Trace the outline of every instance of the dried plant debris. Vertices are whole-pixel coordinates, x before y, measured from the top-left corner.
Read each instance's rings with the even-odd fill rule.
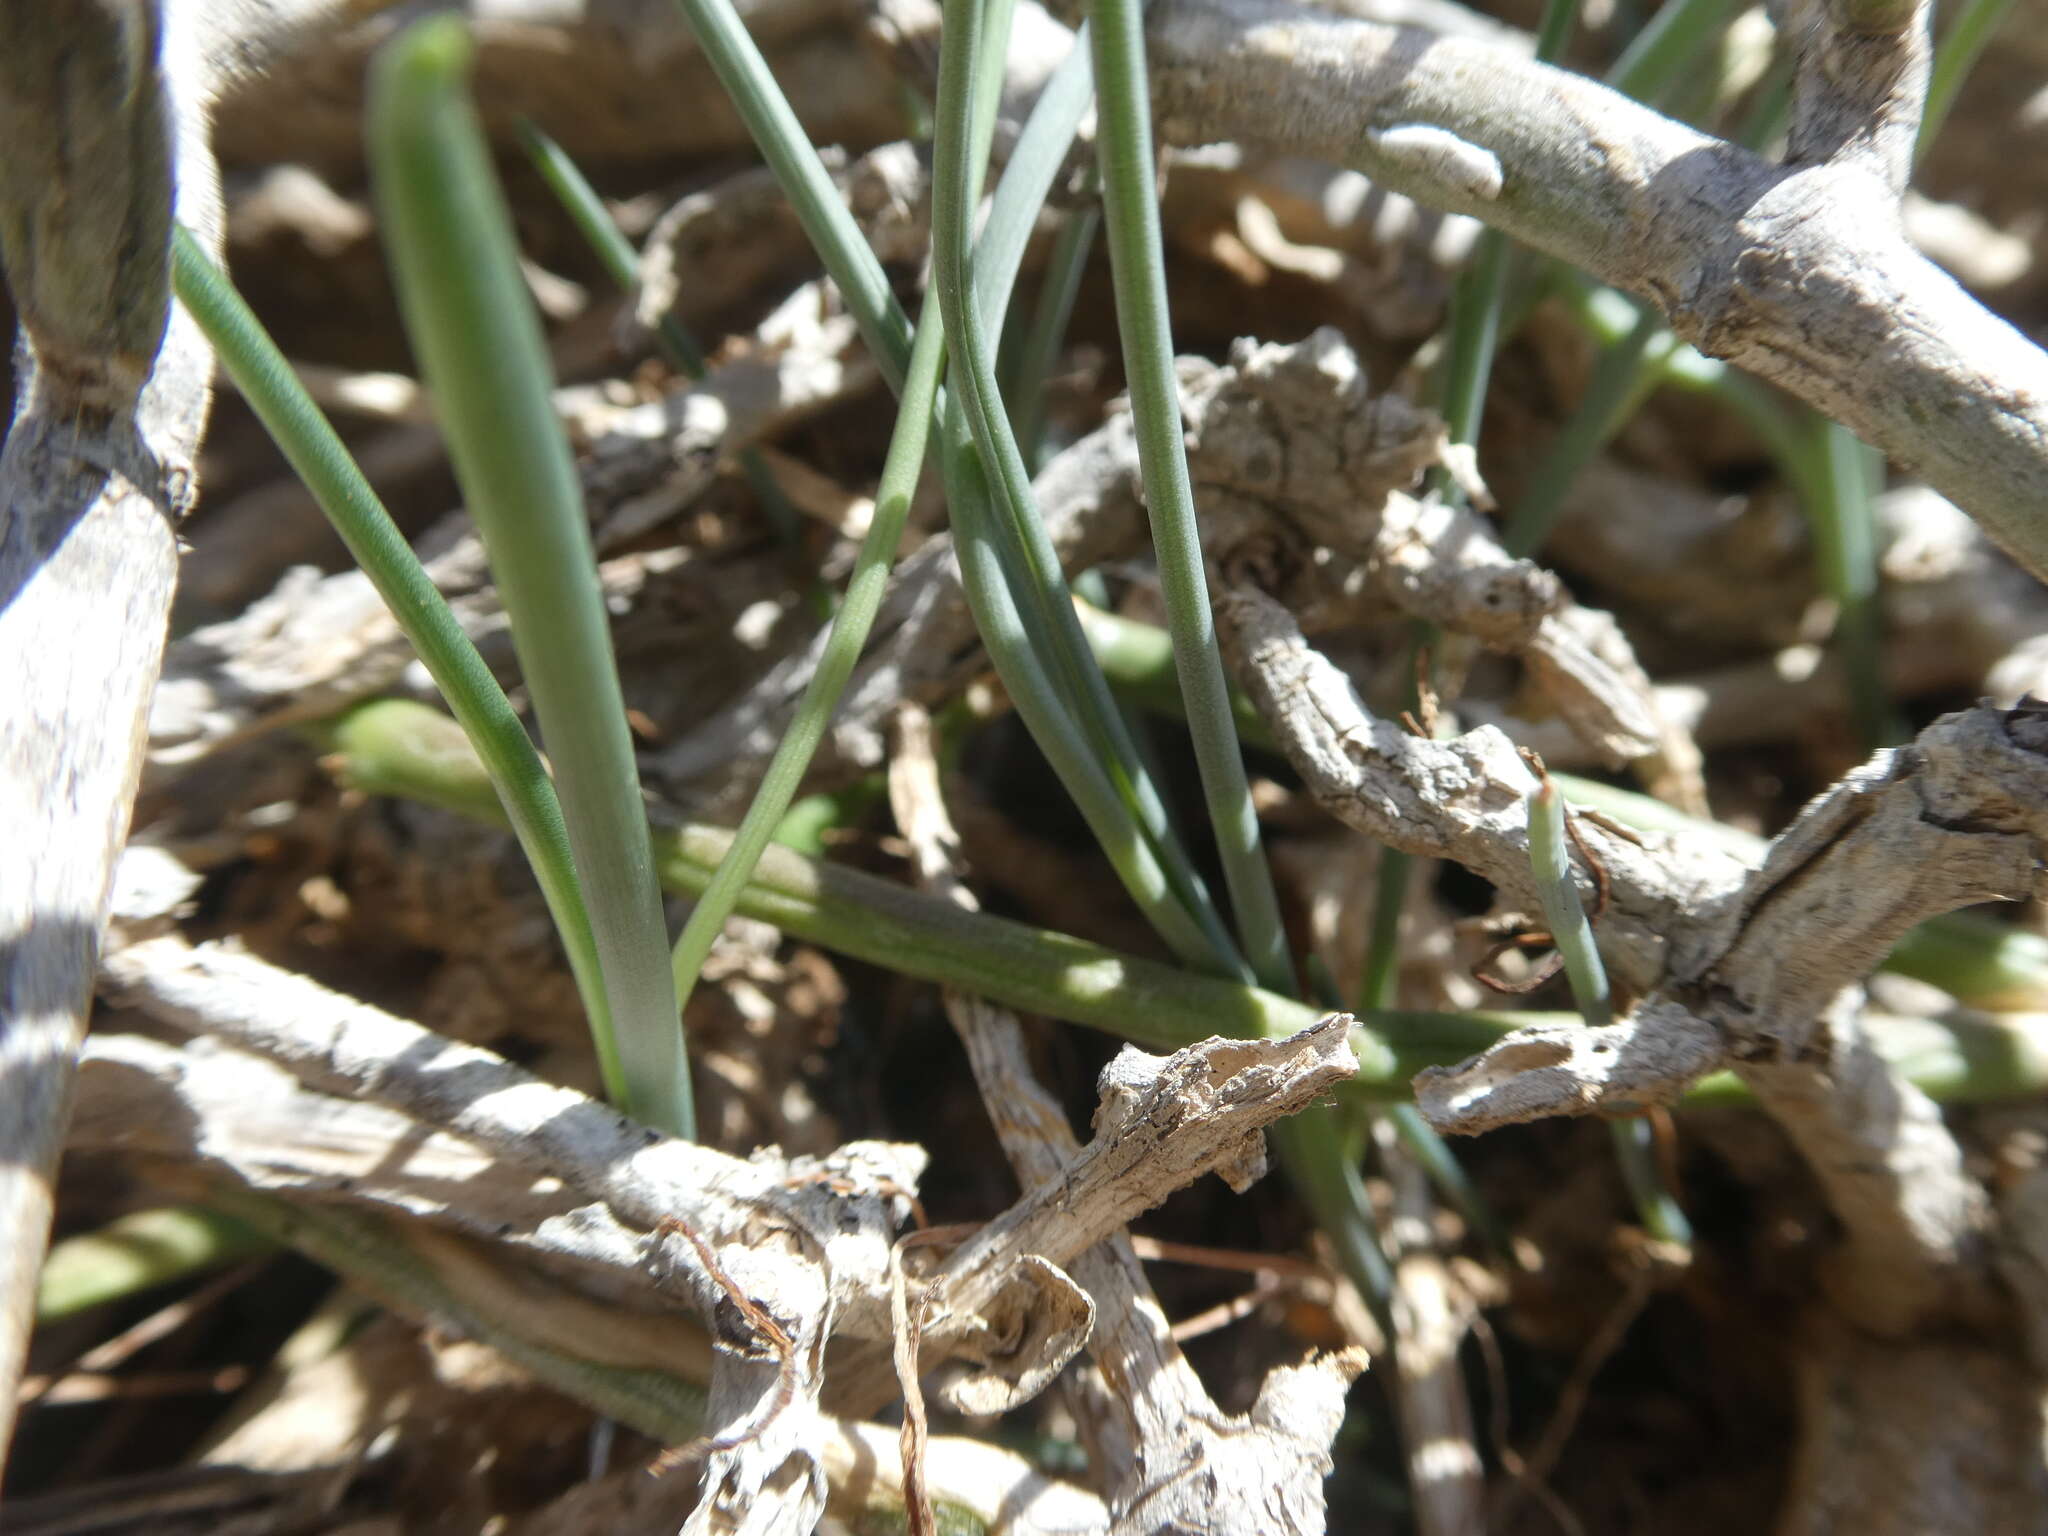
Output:
[[[0,23],[0,255],[18,335],[0,480],[0,798],[12,813],[0,950],[0,1526],[42,1536],[563,1536],[615,1533],[1610,1533],[2048,1531],[2048,595],[2048,330],[2048,0],[1936,9],[1926,0],[1800,0],[1736,17],[1686,59],[1633,49],[1644,6],[1580,6],[1556,70],[1524,4],[1163,0],[1143,15],[1180,422],[1214,619],[1279,898],[1298,996],[1340,1004],[1289,1038],[1207,1039],[1156,1055],[813,946],[763,901],[724,925],[685,1012],[701,1139],[663,1138],[609,1108],[555,916],[503,824],[362,791],[329,720],[380,696],[435,697],[413,648],[275,450],[172,291],[171,221],[225,261],[524,719],[511,623],[394,301],[365,154],[366,69],[412,8],[313,0],[204,6],[19,6]],[[930,279],[940,47],[955,5],[755,0],[743,19],[876,263],[873,293],[835,283],[678,6],[486,0],[467,6],[479,100],[545,337],[652,819],[737,823],[819,672],[833,600],[876,518],[902,360],[870,353],[861,306],[885,292],[914,316]],[[1157,961],[1165,951],[996,685],[955,545],[972,533],[934,450],[865,646],[780,835],[979,924],[996,914]],[[1063,151],[1030,143],[1032,107],[1076,47],[1080,6],[1020,0],[1001,77],[987,186],[1035,152],[1050,175],[992,351],[1051,553],[1080,596],[1132,749],[1160,794],[1153,839],[1200,823],[1149,503],[1095,163],[1098,101]],[[217,1252],[142,1254],[112,1300],[37,1315],[41,1248],[154,1206],[205,1207],[240,1236]],[[1533,752],[1570,805],[1571,877],[1614,994],[1611,1023],[1564,1014],[1529,843]],[[1487,228],[1515,240],[1477,439],[1446,426],[1445,379],[1467,366]],[[601,261],[517,148],[530,118],[591,176],[632,250]],[[1268,1173],[1267,1131],[1310,1111],[1338,1133],[1326,1165]],[[1430,1065],[1398,1106],[1366,1098],[1355,1042]],[[1567,450],[1583,454],[1539,540],[1515,516]],[[1645,1231],[1645,1180],[1693,1218],[1685,1254]],[[1885,455],[1866,496],[1817,409]],[[1199,835],[1174,889],[1223,884]],[[1957,39],[1993,38],[1952,97]],[[1644,1128],[1627,1161],[1599,1120]],[[1082,669],[1046,650],[1063,698]],[[1874,678],[1881,730],[1851,702]]]

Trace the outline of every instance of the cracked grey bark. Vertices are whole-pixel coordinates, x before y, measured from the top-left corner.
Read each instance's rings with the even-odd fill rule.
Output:
[[[1777,383],[1847,425],[1970,512],[2036,576],[2048,575],[2048,543],[2039,532],[2038,509],[2048,501],[2048,356],[1914,249],[1902,229],[1895,182],[1901,126],[1845,133],[1837,116],[1804,107],[1801,151],[1836,158],[1779,165],[1680,125],[1594,82],[1482,44],[1344,17],[1278,0],[1161,0],[1146,15],[1154,105],[1163,141],[1187,145],[1230,139],[1346,165],[1429,205],[1474,216],[1658,305],[1685,339]],[[1846,112],[1918,113],[1912,65],[1895,62],[1841,77]],[[1890,46],[1909,51],[1917,30],[1908,27]]]

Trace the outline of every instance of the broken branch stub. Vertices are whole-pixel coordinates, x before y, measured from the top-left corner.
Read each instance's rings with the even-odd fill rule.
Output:
[[[988,1317],[980,1296],[999,1274],[1002,1256],[1021,1250],[1065,1261],[1183,1185],[1213,1170],[1239,1190],[1265,1171],[1264,1125],[1311,1106],[1330,1086],[1357,1071],[1348,1043],[1350,1016],[1335,1013],[1309,1029],[1282,1041],[1209,1040],[1161,1059],[1127,1046],[1104,1071],[1094,1139],[1059,1177],[1035,1191],[958,1253],[940,1277],[933,1327],[943,1329],[958,1316],[946,1310],[967,1301]],[[1305,1536],[1324,1530],[1323,1486],[1348,1384],[1368,1364],[1363,1350],[1346,1349],[1269,1373],[1248,1416],[1208,1415],[1197,1426],[1184,1463],[1143,1469],[1148,1478],[1114,1506],[1116,1536],[1161,1536],[1188,1530],[1256,1531]]]
[[[1300,1112],[1359,1069],[1349,1043],[1350,1016],[1335,1013],[1295,1035],[1277,1041],[1212,1038],[1161,1059],[1127,1046],[1104,1072],[1104,1099],[1093,1138],[1056,1178],[1036,1188],[960,1248],[940,1271],[924,1334],[927,1361],[963,1352],[1015,1381],[1042,1376],[1041,1361],[1021,1356],[990,1316],[1000,1297],[1020,1283],[1018,1259],[1027,1255],[1046,1265],[1064,1265],[1207,1171],[1220,1172],[1238,1188],[1264,1170],[1263,1128],[1281,1117]],[[885,1354],[868,1347],[835,1363],[875,1395],[854,1399],[848,1411],[864,1415],[885,1401],[893,1376]]]
[[[1663,733],[1653,691],[1612,617],[1579,606],[1554,574],[1503,549],[1489,521],[1461,508],[1411,498],[1403,491],[1448,453],[1443,422],[1395,394],[1372,395],[1361,361],[1339,332],[1325,326],[1292,345],[1237,342],[1227,368],[1185,358],[1179,367],[1190,429],[1190,472],[1207,499],[1204,549],[1229,580],[1249,582],[1280,598],[1313,631],[1322,612],[1339,625],[1383,614],[1386,606],[1523,659],[1532,677],[1579,737],[1613,767],[1656,752]]]

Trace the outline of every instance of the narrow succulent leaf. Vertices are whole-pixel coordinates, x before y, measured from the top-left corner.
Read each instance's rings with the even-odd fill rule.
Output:
[[[694,1134],[688,1068],[667,958],[668,944],[634,758],[579,481],[552,399],[548,352],[521,275],[510,220],[467,88],[472,46],[460,20],[441,15],[410,26],[379,54],[373,73],[369,133],[374,186],[406,327],[421,363],[469,510],[481,531],[554,773],[577,876],[589,910],[631,1114],[673,1134]]]

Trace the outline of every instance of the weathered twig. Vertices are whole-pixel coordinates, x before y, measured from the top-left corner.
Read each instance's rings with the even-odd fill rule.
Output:
[[[1601,936],[1611,969],[1648,997],[1610,1029],[1525,1029],[1459,1068],[1426,1070],[1417,1080],[1418,1101],[1439,1127],[1463,1131],[1548,1114],[1635,1110],[1718,1065],[1732,1066],[1785,1129],[1817,1177],[1844,1236],[1821,1270],[1833,1308],[1814,1326],[1799,1474],[1787,1528],[1829,1530],[1843,1509],[1861,1526],[1902,1531],[1954,1504],[1944,1522],[1974,1528],[2011,1519],[2011,1487],[2039,1476],[2038,1447],[1998,1440],[1996,1474],[1973,1480],[1958,1501],[1942,1468],[1990,1443],[1966,1418],[1944,1419],[1932,1449],[1905,1448],[1887,1356],[1910,1348],[1942,1401],[2034,1392],[2028,1366],[1965,1344],[1949,1355],[1913,1337],[2008,1328],[1990,1234],[1990,1203],[1935,1106],[1874,1050],[1856,984],[1911,925],[1960,905],[2028,893],[2048,852],[2048,708],[2028,703],[2011,712],[1984,707],[1940,719],[1911,746],[1884,754],[1812,804],[1754,871],[1666,838],[1637,847],[1587,827],[1613,880],[1615,904]],[[1517,869],[1524,831],[1497,806],[1517,767],[1487,727],[1449,743],[1421,743],[1366,715],[1344,677],[1307,647],[1289,615],[1260,595],[1236,591],[1221,606],[1224,633],[1237,641],[1241,677],[1317,798],[1341,818],[1397,845],[1447,853],[1493,880],[1514,905],[1532,906]],[[1653,910],[1661,946],[1642,946],[1633,926]]]
[[[1112,1494],[1113,1536],[1180,1528],[1203,1518],[1249,1529],[1267,1489],[1288,1485],[1317,1500],[1327,1464],[1327,1445],[1300,1440],[1258,1441],[1234,1432],[1179,1349],[1127,1234],[1119,1230],[1068,1266],[1095,1305],[1095,1325],[1087,1345],[1107,1391],[1085,1398],[1122,1418],[1106,1439],[1121,1459],[1099,1469]],[[946,1009],[965,1046],[990,1117],[1025,1190],[1053,1183],[1082,1150],[1057,1102],[1040,1086],[1030,1068],[1020,1023],[1010,1010],[949,990]],[[926,716],[910,707],[899,715],[890,767],[891,802],[926,885],[969,907],[977,905],[959,877],[957,843],[943,800]]]
[[[183,1051],[128,1036],[94,1041],[75,1138],[79,1143],[204,1165],[260,1188],[310,1192],[462,1228],[498,1246],[524,1250],[615,1290],[644,1279],[648,1237],[686,1232],[696,1252],[666,1247],[715,1343],[707,1417],[720,1433],[693,1447],[710,1458],[691,1531],[810,1531],[825,1502],[824,1422],[818,1407],[825,1340],[845,1318],[877,1326],[871,1272],[877,1243],[886,1265],[888,1225],[920,1156],[866,1162],[857,1146],[820,1163],[763,1158],[747,1163],[656,1137],[576,1093],[543,1085],[486,1053],[456,1046],[245,957],[191,950],[173,936],[129,943],[108,958],[104,984],[165,1022],[225,1032],[271,1061],[197,1039]],[[385,1101],[358,1104],[309,1090],[292,1072]],[[658,1356],[673,1364],[704,1357],[687,1330]],[[639,1320],[641,1358],[660,1329],[657,1313]],[[605,1332],[614,1344],[633,1332],[627,1310]],[[581,1338],[551,1348],[587,1360],[593,1344]],[[504,1283],[470,1273],[464,1295]],[[274,1029],[251,1015],[273,1010],[292,1021]],[[447,1259],[422,1233],[412,1241]],[[762,1333],[780,1346],[763,1358]],[[573,1304],[560,1319],[575,1334]]]
[[[1332,15],[1281,0],[1167,0],[1148,12],[1148,47],[1162,138],[1187,145],[1229,138],[1346,165],[1434,206],[1472,215],[1660,306],[1688,341],[1764,376],[1844,423],[1967,509],[2035,575],[2048,575],[2048,551],[2033,514],[2048,496],[2048,356],[1980,305],[1905,239],[1890,174],[1873,175],[1857,155],[1782,167],[1678,124],[1594,82],[1476,43]]]
[[[1529,868],[1524,800],[1533,780],[1505,736],[1486,726],[1446,742],[1425,741],[1367,714],[1348,678],[1308,643],[1288,610],[1256,590],[1236,586],[1217,602],[1219,628],[1243,685],[1318,802],[1346,823],[1414,856],[1455,859],[1494,883],[1512,905],[1534,912],[1540,905]],[[1588,833],[1613,881],[1613,908],[1602,926],[1603,954],[1620,984],[1640,991],[1662,974],[1667,938],[1731,899],[1743,867],[1719,849],[1691,847],[1653,837],[1643,846],[1593,827]]]
[[[1939,720],[1913,747],[1885,754],[1814,804],[1747,877],[1726,855],[1657,838],[1640,847],[1588,827],[1613,880],[1614,908],[1600,935],[1614,972],[1650,998],[1611,1030],[1524,1030],[1461,1068],[1427,1071],[1417,1083],[1423,1108],[1447,1128],[1470,1131],[1540,1114],[1619,1110],[1658,1100],[1720,1063],[1733,1064],[1802,1145],[1852,1237],[1842,1272],[1845,1298],[1870,1325],[1895,1329],[1956,1297],[1955,1285],[1980,1269],[1976,1238],[1984,1203],[1932,1104],[1892,1074],[1855,1025],[1854,1010],[1841,998],[1915,922],[1961,905],[2027,893],[2048,831],[2037,807],[2048,801],[2048,735],[2041,710],[1978,709]],[[1531,909],[1519,814],[1500,800],[1526,784],[1505,743],[1484,728],[1450,743],[1423,743],[1365,715],[1347,681],[1303,643],[1290,618],[1267,598],[1238,591],[1220,609],[1246,684],[1320,802],[1351,824],[1409,850],[1457,858]],[[1659,945],[1634,927],[1652,912]]]
[[[1797,47],[1786,160],[1788,166],[1830,164],[1878,178],[1895,202],[1903,195],[1910,173],[1931,56],[1931,7],[1922,0],[1799,0],[1786,17]]]
[[[593,11],[584,0],[477,0],[464,8],[479,48],[479,70],[497,86],[486,98],[487,127],[510,142],[512,122],[525,116],[557,132],[567,152],[584,163],[674,164],[682,159],[730,160],[751,148],[744,126],[724,104],[715,76],[675,7],[662,5]],[[339,181],[361,183],[363,93],[368,56],[407,14],[391,0],[343,0],[355,12],[398,11],[398,17],[348,29],[321,48],[278,49],[263,75],[225,100],[218,130],[224,154],[236,163],[294,162]],[[769,0],[746,6],[747,16],[779,77],[806,84],[797,94],[804,123],[819,143],[877,143],[901,132],[900,107],[882,70],[846,67],[861,45],[847,12],[814,0]],[[251,10],[290,9],[304,0],[240,0]]]
[[[818,1176],[771,1159],[745,1163],[658,1138],[572,1091],[548,1087],[485,1052],[456,1045],[251,958],[160,936],[135,939],[108,956],[104,983],[118,998],[178,1027],[227,1036],[237,1050],[199,1039],[181,1050],[126,1036],[96,1042],[78,1134],[85,1143],[205,1164],[258,1186],[308,1192],[448,1224],[617,1285],[644,1263],[646,1233],[681,1214],[756,1301],[801,1283],[824,1287],[808,1311],[769,1303],[784,1328],[815,1354],[828,1327],[856,1338],[887,1339],[887,1223],[908,1166],[845,1149]],[[1007,1338],[1011,1323],[1027,1324],[1027,1339],[977,1379],[1009,1401],[1038,1389],[1080,1345],[1092,1310],[1053,1265],[1092,1245],[1134,1213],[1211,1166],[1248,1176],[1265,1121],[1304,1105],[1355,1069],[1342,1016],[1289,1042],[1211,1042],[1165,1061],[1128,1052],[1101,1134],[1052,1185],[989,1229],[955,1260],[943,1295],[951,1348]],[[754,1433],[728,1447],[738,1465],[721,1475],[725,1509],[796,1460],[816,1471],[813,1398],[784,1391],[780,1361],[734,1387],[733,1413]],[[1269,1382],[1269,1416],[1291,1421],[1289,1404],[1340,1391],[1360,1362],[1337,1356],[1322,1368]],[[714,1322],[735,1310],[706,1265],[680,1266],[695,1311]],[[854,1345],[841,1397],[870,1391]],[[1229,1435],[1283,1433],[1256,1422],[1220,1421]],[[1319,1481],[1325,1437],[1302,1452]],[[334,1099],[333,1088],[376,1103]]]
[[[1662,729],[1649,685],[1612,617],[1579,607],[1552,574],[1503,550],[1487,522],[1460,508],[1412,500],[1400,492],[1445,452],[1442,424],[1395,395],[1371,396],[1361,362],[1337,332],[1324,328],[1292,346],[1239,342],[1224,370],[1192,361],[1181,364],[1192,438],[1190,468],[1207,501],[1205,547],[1226,572],[1260,569],[1268,580],[1300,571],[1284,594],[1313,630],[1316,610],[1335,606],[1337,619],[1369,603],[1396,609],[1520,658],[1574,731],[1614,766],[1657,750]],[[1317,590],[1321,562],[1286,546],[1289,528],[1349,560],[1338,596]]]
[[[458,1044],[250,956],[165,935],[119,947],[103,963],[103,985],[116,997],[180,1028],[210,1035],[279,1064],[303,1087],[285,1084],[294,1104],[307,1089],[364,1097],[451,1136],[511,1170],[552,1174],[574,1190],[562,1211],[600,1203],[565,1232],[542,1210],[519,1227],[536,1249],[611,1265],[640,1263],[646,1236],[681,1215],[720,1252],[727,1242],[787,1229],[808,1234],[805,1263],[830,1263],[841,1327],[876,1338],[888,1337],[887,1238],[897,1191],[911,1189],[923,1158],[913,1149],[855,1143],[826,1167],[842,1176],[843,1192],[806,1175],[810,1166],[744,1163],[697,1145],[666,1139],[572,1090],[543,1083],[485,1050]],[[192,1047],[187,1066],[148,1068],[202,1099],[219,1092],[256,1097],[258,1072],[231,1053],[208,1066],[222,1085],[240,1076],[240,1090],[204,1082]],[[691,1293],[703,1315],[712,1316],[724,1293],[698,1272]],[[450,1201],[431,1214],[473,1226],[485,1219]],[[362,1195],[367,1184],[345,1174],[329,1184]]]
[[[1090,1436],[1118,1458],[1098,1470],[1102,1487],[1129,1493],[1144,1466],[1169,1466],[1187,1459],[1172,1452],[1187,1436],[1189,1413],[1216,1410],[1178,1347],[1124,1232],[1074,1259],[1070,1271],[1095,1304],[1096,1322],[1087,1346],[1111,1389],[1088,1397],[1126,1421]],[[1024,1190],[1053,1180],[1081,1149],[1060,1106],[1035,1079],[1018,1017],[998,1006],[948,988],[946,1010],[964,1046],[986,1109]],[[889,770],[892,809],[912,851],[922,885],[971,910],[979,905],[960,877],[958,842],[942,797],[927,715],[908,704],[898,713]]]
[[[269,1194],[222,1179],[207,1179],[207,1197],[214,1206],[236,1209],[250,1226],[305,1252],[393,1306],[489,1346],[558,1391],[659,1441],[682,1441],[705,1419],[706,1396],[697,1383],[713,1371],[703,1333],[685,1313],[641,1311],[620,1301],[646,1301],[654,1292],[643,1272],[631,1296],[594,1300],[572,1281],[507,1261],[502,1249],[368,1209]],[[1001,1536],[1101,1536],[1108,1524],[1101,1503],[1078,1489],[1044,1477],[1014,1454],[974,1441],[942,1436],[931,1443],[933,1500],[951,1517],[969,1513]],[[691,1507],[703,1507],[686,1478],[658,1479],[637,1466],[602,1483],[585,1484],[512,1528],[521,1536],[565,1536],[597,1529],[653,1529],[628,1515],[666,1519],[672,1531]],[[10,1503],[10,1530],[76,1530],[80,1502],[121,1530],[213,1530],[230,1514],[245,1515],[251,1489],[217,1501],[194,1497],[190,1481],[160,1508],[148,1503],[148,1484],[98,1485],[18,1516]],[[831,1511],[850,1520],[901,1504],[900,1486],[876,1455],[890,1433],[879,1426],[825,1418],[814,1437]],[[328,1099],[337,1111],[295,1142],[284,1136],[272,1144],[287,1158],[314,1150],[320,1132],[373,1107]],[[125,1111],[102,1096],[112,1086],[87,1065],[84,1104],[115,1116]],[[404,1164],[422,1141],[416,1125],[377,1153],[386,1165]],[[317,1473],[327,1492],[303,1518],[331,1512],[337,1468],[323,1464]],[[212,1454],[232,1458],[236,1450],[220,1444]],[[147,1111],[151,1105],[134,1101],[125,1112]]]
[[[826,1344],[833,1320],[834,1302],[827,1268],[803,1248],[803,1234],[795,1228],[771,1234],[757,1244],[751,1234],[735,1238],[718,1254],[683,1223],[671,1218],[662,1231],[681,1230],[690,1241],[699,1264],[725,1295],[726,1305],[716,1316],[719,1336],[706,1419],[726,1429],[685,1449],[708,1456],[699,1501],[684,1529],[685,1536],[809,1536],[826,1504],[823,1452],[826,1424],[818,1408]]]
[[[960,1250],[946,1268],[942,1303],[955,1312],[989,1289],[1008,1251],[1043,1253],[1062,1262],[1205,1173],[1214,1172],[1241,1191],[1265,1173],[1264,1126],[1301,1111],[1357,1070],[1349,1049],[1349,1015],[1335,1014],[1288,1040],[1243,1041],[1215,1038],[1164,1058],[1127,1047],[1103,1070],[1094,1137],[1050,1184],[1037,1188]]]
[[[1487,1528],[1484,1513],[1485,1475],[1474,1432],[1472,1402],[1458,1358],[1475,1306],[1452,1275],[1434,1225],[1437,1204],[1425,1170],[1401,1140],[1392,1123],[1382,1115],[1372,1127],[1378,1155],[1393,1190],[1392,1205],[1382,1229],[1394,1272],[1390,1310],[1396,1333],[1391,1368],[1395,1374],[1394,1404],[1417,1506],[1417,1528],[1427,1536],[1476,1536]]]
[[[383,1104],[317,1092],[277,1065],[200,1037],[179,1048],[134,1036],[106,1035],[88,1041],[71,1146],[124,1153],[145,1167],[206,1176],[211,1197],[368,1285],[504,1350],[550,1383],[658,1439],[683,1442],[707,1422],[763,1432],[730,1449],[748,1465],[713,1469],[717,1501],[730,1513],[746,1479],[797,1459],[791,1490],[807,1505],[820,1466],[839,1508],[896,1495],[896,1482],[874,1456],[884,1431],[819,1417],[814,1404],[777,1404],[780,1364],[746,1357],[752,1337],[741,1311],[681,1245],[664,1248],[692,1298],[684,1310],[649,1261],[648,1235],[534,1159],[516,1159]],[[1107,1531],[1107,1515],[1079,1490],[1026,1476],[992,1447],[984,1458],[945,1440],[934,1443],[933,1497],[990,1515],[1014,1497],[1002,1529],[1072,1536]],[[740,1241],[720,1248],[715,1261],[751,1299],[788,1295],[789,1264],[781,1199],[791,1188],[830,1192],[860,1170],[847,1160],[738,1163],[706,1154],[772,1192],[778,1207],[750,1229],[764,1234],[763,1252],[749,1260]],[[730,1211],[729,1190],[679,1202],[693,1216]],[[812,1330],[773,1299],[767,1303],[804,1340]],[[721,1368],[734,1374],[729,1413],[719,1413]],[[729,1331],[734,1353],[714,1352],[713,1334]],[[963,1459],[988,1481],[981,1486],[957,1470]],[[690,1383],[712,1379],[711,1403]],[[698,1311],[699,1291],[715,1310]]]
[[[1041,1185],[961,1248],[944,1268],[925,1341],[934,1354],[968,1352],[989,1370],[949,1389],[949,1397],[986,1411],[1021,1400],[1048,1380],[1049,1330],[1076,1324],[1016,1312],[1023,1300],[1044,1308],[1058,1302],[1059,1286],[1046,1271],[1088,1250],[1175,1189],[1213,1170],[1240,1187],[1264,1171],[1263,1127],[1303,1108],[1357,1068],[1343,1037],[1346,1016],[1336,1015],[1284,1041],[1207,1041],[1162,1059],[1127,1047],[1104,1073],[1096,1136],[1053,1180]],[[841,1362],[854,1381],[871,1381],[885,1394],[890,1374],[870,1347]],[[1303,1370],[1347,1381],[1364,1362],[1339,1356]],[[1023,1348],[1004,1345],[997,1323],[1006,1317],[1032,1325]],[[855,1413],[876,1405],[877,1398],[854,1397]],[[1071,1347],[1078,1348],[1089,1320],[1083,1315]]]

